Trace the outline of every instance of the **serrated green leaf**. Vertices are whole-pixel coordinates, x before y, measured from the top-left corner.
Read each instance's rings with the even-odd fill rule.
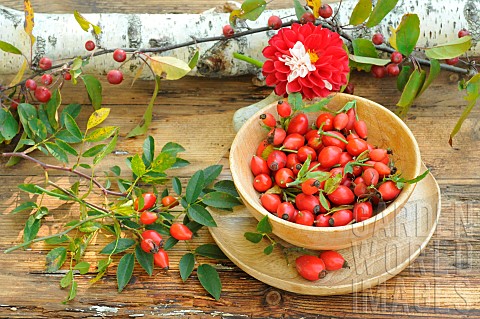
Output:
[[[89,130],[94,127],[100,124],[106,120],[110,113],[110,108],[100,108],[93,112],[90,116],[87,123],[87,130]]]
[[[307,12],[303,5],[301,4],[299,0],[293,0],[294,4],[295,13],[298,20],[300,20],[302,16],[305,12]]]
[[[218,191],[227,193],[233,196],[238,198],[240,196],[239,195],[236,189],[234,182],[230,180],[223,180],[216,182],[213,188]]]
[[[77,117],[81,111],[81,105],[79,104],[69,104],[63,109],[60,115],[60,126],[62,126],[62,128],[65,124],[65,115],[68,114],[73,118],[77,118]]]
[[[272,226],[269,220],[268,215],[265,215],[258,223],[256,229],[259,233],[266,234],[268,234],[272,232]]]
[[[120,261],[118,265],[116,276],[117,274],[117,280],[118,292],[121,292],[128,283],[130,280],[133,273],[134,263],[134,255],[130,253],[129,254],[125,254],[120,260]]]
[[[95,156],[101,152],[102,150],[106,145],[107,144],[98,144],[86,150],[82,155],[82,157],[91,157]]]
[[[294,93],[290,93],[288,96],[288,102],[291,106],[293,110],[298,110],[302,109],[304,104],[303,101],[302,96],[300,93],[296,92]]]
[[[30,130],[29,122],[37,119],[38,117],[37,109],[32,105],[27,103],[20,103],[17,109],[21,123],[28,137],[33,138],[31,128]]]
[[[58,130],[58,108],[60,107],[62,99],[61,98],[61,94],[59,90],[55,89],[52,93],[51,99],[49,100],[45,106],[45,110],[47,114],[48,121],[50,125],[54,130]]]
[[[211,295],[217,300],[219,300],[221,292],[222,286],[219,275],[215,268],[210,265],[206,264],[201,264],[197,270],[198,278],[201,284],[205,289]]]
[[[395,37],[396,49],[405,56],[409,56],[413,51],[419,38],[420,34],[420,20],[416,14],[404,14],[399,25],[395,31]]]
[[[173,237],[170,237],[165,241],[163,246],[164,250],[168,250],[174,247],[179,241]]]
[[[142,159],[146,167],[150,166],[154,158],[155,149],[155,145],[154,138],[151,136],[146,136],[148,137],[144,140],[143,147]]]
[[[181,158],[176,158],[175,162],[171,167],[172,169],[177,168],[181,168],[189,165],[190,163],[190,162]]]
[[[371,14],[369,19],[366,24],[367,27],[370,28],[375,26],[379,24],[388,13],[394,9],[398,1],[399,0],[378,0]]]
[[[138,154],[135,154],[132,159],[131,162],[131,168],[133,173],[138,177],[139,177],[143,176],[146,172],[146,168],[144,163]]]
[[[60,285],[62,288],[66,288],[67,287],[72,283],[73,277],[73,271],[71,270],[70,269],[60,281]]]
[[[464,37],[455,39],[447,43],[442,44],[429,48],[425,49],[425,53],[428,58],[433,59],[448,59],[457,57],[463,54],[469,50],[472,44],[471,40],[472,40],[471,36],[466,36]]]
[[[27,123],[30,129],[34,136],[38,137],[41,140],[45,140],[48,134],[47,129],[44,123],[39,118],[33,119]]]
[[[152,161],[151,165],[151,169],[155,171],[156,172],[163,172],[172,167],[176,161],[175,157],[168,153],[162,152]]]
[[[196,171],[190,179],[187,185],[186,190],[185,200],[190,204],[196,201],[202,190],[204,186],[204,172],[202,171]]]
[[[85,86],[88,94],[90,98],[92,105],[96,110],[100,109],[102,102],[102,87],[100,81],[93,76],[91,75],[81,75],[80,77],[84,83]]]
[[[324,110],[326,105],[330,102],[333,97],[325,97],[327,98],[323,98],[319,101],[315,103],[310,105],[306,105],[306,106],[302,108],[302,111],[306,113],[313,112],[319,112]]]
[[[17,187],[22,190],[29,193],[36,194],[41,194],[43,193],[42,189],[37,186],[38,185],[32,184],[19,184]]]
[[[358,25],[364,22],[370,15],[372,11],[372,1],[370,0],[360,0],[354,8],[350,17],[350,19],[349,23],[352,25]]]
[[[195,253],[202,256],[215,259],[222,260],[228,260],[228,258],[219,247],[215,244],[204,244],[200,246],[199,246],[195,249]]]
[[[135,248],[135,256],[138,262],[141,266],[147,273],[150,277],[153,273],[154,265],[153,254],[145,252],[141,247],[142,246],[138,245]]]
[[[200,224],[209,227],[215,227],[217,226],[212,216],[211,215],[204,207],[197,204],[192,204],[194,205],[189,206],[187,210],[190,218]]]
[[[406,84],[407,83],[410,76],[410,73],[411,67],[407,65],[403,65],[401,68],[401,70],[399,75],[397,78],[397,88],[401,93],[404,89]]]
[[[252,21],[254,21],[258,19],[258,18],[262,13],[265,9],[267,4],[265,0],[246,0],[241,4],[242,13],[240,16],[241,19],[246,19]]]
[[[48,142],[44,143],[45,146],[51,155],[56,159],[64,163],[68,163],[68,157],[64,150],[58,145],[54,143],[50,142]]]
[[[172,187],[175,193],[180,196],[182,193],[182,186],[180,181],[178,177],[173,177],[172,182]]]
[[[58,247],[53,249],[47,254],[46,259],[46,271],[49,272],[55,272],[61,268],[65,261],[67,256],[67,251],[65,247]]]
[[[18,132],[19,128],[19,127],[17,122],[9,110],[8,110],[4,108],[0,109],[0,133],[5,139],[6,140],[10,140],[14,138]]]
[[[68,237],[69,236],[63,235],[61,236],[59,236],[47,239],[46,241],[45,239],[45,243],[49,245],[57,245],[65,242],[69,240]]]
[[[16,207],[15,209],[11,211],[11,214],[15,214],[19,212],[21,212],[27,210],[31,210],[38,207],[38,206],[36,203],[28,201],[29,202],[25,202]]]
[[[193,254],[192,253],[188,253],[184,255],[183,255],[179,263],[179,269],[182,280],[185,282],[191,274],[194,268],[195,262],[195,258]]]
[[[24,229],[23,238],[25,243],[30,241],[34,239],[37,235],[41,225],[41,221],[40,219],[36,219],[34,215],[30,215],[25,225]]]
[[[153,108],[156,97],[157,97],[160,86],[160,77],[157,76],[155,79],[155,88],[147,108],[143,116],[141,123],[139,124],[133,129],[128,133],[126,137],[129,138],[144,134],[147,130],[151,123],[152,119],[153,112]]]
[[[263,235],[259,233],[251,232],[245,232],[244,235],[245,238],[249,241],[253,243],[258,243],[263,239]]]
[[[135,240],[128,238],[119,238],[118,241],[114,241],[105,246],[100,252],[102,254],[116,254],[124,251],[136,244]]]
[[[184,150],[186,149],[179,144],[172,142],[167,142],[163,147],[161,151],[161,153],[166,153],[174,157],[176,157],[178,153],[186,151]]]

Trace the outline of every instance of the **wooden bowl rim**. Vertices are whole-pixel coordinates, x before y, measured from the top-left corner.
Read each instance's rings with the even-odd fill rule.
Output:
[[[261,209],[257,210],[261,215],[266,216],[278,223],[284,226],[303,231],[311,231],[317,233],[334,233],[357,229],[366,227],[373,223],[377,223],[395,211],[397,206],[399,210],[406,204],[415,187],[415,184],[405,184],[399,196],[383,210],[371,218],[361,222],[343,226],[329,227],[317,227],[302,225],[284,220],[270,213],[260,205]],[[373,106],[393,117],[395,122],[406,131],[414,146],[415,158],[415,176],[419,176],[422,163],[418,144],[413,134],[406,124],[395,114],[385,107],[378,103],[359,96],[342,93],[336,93],[334,99],[338,96],[351,101],[352,100]],[[277,104],[277,102],[273,102],[257,112],[246,121],[237,133],[232,143],[229,159],[231,172],[233,180],[242,199],[248,203],[247,207],[251,205],[254,209],[256,205],[251,198],[245,194],[242,187],[238,187],[237,182],[241,177],[237,174],[234,156],[234,151],[240,143],[240,136],[245,134],[246,128],[250,126],[254,121],[258,121],[259,116],[263,113],[265,109]]]

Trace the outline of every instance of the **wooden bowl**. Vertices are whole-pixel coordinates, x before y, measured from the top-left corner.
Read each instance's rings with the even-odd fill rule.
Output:
[[[263,208],[259,199],[259,194],[253,187],[253,181],[254,177],[250,169],[250,162],[259,144],[266,136],[267,132],[260,124],[259,115],[266,112],[276,115],[276,103],[272,103],[251,117],[238,132],[232,144],[229,160],[233,181],[244,203],[254,217],[259,220],[268,215],[275,235],[296,246],[314,250],[339,249],[350,247],[380,231],[392,221],[408,200],[414,189],[415,184],[406,184],[398,197],[385,209],[366,221],[345,226],[335,227],[320,227],[306,226],[287,221],[273,215]],[[344,106],[348,101],[356,100],[358,117],[366,121],[368,128],[368,142],[379,147],[392,149],[396,167],[405,179],[412,179],[420,174],[421,166],[420,152],[416,140],[407,126],[393,113],[379,104],[357,96],[338,93],[328,104],[328,108],[334,111]],[[319,113],[307,113],[311,124]]]

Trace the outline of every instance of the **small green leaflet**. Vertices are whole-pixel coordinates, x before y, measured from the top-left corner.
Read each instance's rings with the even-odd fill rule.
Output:
[[[28,201],[29,202],[25,202],[16,207],[15,209],[11,211],[11,214],[15,214],[22,211],[28,210],[32,211],[31,210],[38,207],[36,203]]]
[[[258,243],[263,239],[263,235],[259,233],[253,232],[245,232],[244,235],[245,238],[249,241],[253,243]]]
[[[305,12],[307,12],[303,5],[301,4],[299,0],[293,0],[294,2],[295,13],[298,20],[300,20],[302,16]]]
[[[234,207],[242,204],[237,198],[228,193],[221,192],[217,191],[213,192],[211,192],[206,194],[203,198],[203,203],[209,206],[222,209],[230,209]]]
[[[246,0],[241,4],[242,13],[239,18],[254,21],[260,16],[265,9],[267,4],[265,0]]]
[[[110,108],[101,108],[96,110],[90,115],[90,116],[87,123],[87,130],[89,130],[94,127],[102,123],[108,116],[110,112]]]
[[[397,78],[397,89],[401,92],[404,90],[405,86],[408,81],[410,74],[411,66],[405,65],[404,64],[401,68],[401,70],[399,75]]]
[[[203,170],[204,174],[204,186],[207,186],[211,184],[220,174],[222,170],[223,166],[221,165],[213,165],[208,167]]]
[[[145,252],[141,247],[139,243],[135,248],[135,256],[138,262],[147,273],[150,277],[153,273],[154,265],[153,254]]]
[[[88,31],[90,28],[91,25],[96,35],[100,34],[102,31],[100,27],[96,25],[93,24],[86,19],[76,10],[74,10],[74,16],[76,20],[80,26],[84,31]]]
[[[119,238],[118,241],[114,241],[105,246],[100,252],[102,254],[116,254],[124,251],[128,249],[134,245],[136,243],[135,240],[128,238]]]
[[[228,260],[228,258],[219,247],[215,244],[205,244],[200,246],[195,249],[195,253],[202,256],[221,260]]]
[[[395,37],[396,49],[405,56],[409,56],[413,51],[418,40],[420,35],[420,21],[417,14],[405,14],[402,19],[399,25],[395,31]]]
[[[272,232],[272,227],[269,221],[268,216],[269,215],[265,215],[259,222],[256,227],[257,231],[263,234],[268,234]]]
[[[182,186],[180,181],[178,177],[173,177],[172,182],[172,187],[175,193],[180,196],[182,193]]]
[[[265,251],[263,251],[265,255],[269,255],[273,252],[274,246],[273,244],[272,244],[268,246],[263,250]]]
[[[23,238],[25,243],[28,242],[32,241],[37,235],[41,225],[41,221],[40,219],[36,219],[34,215],[30,215],[30,216],[27,221],[24,228]]]
[[[46,271],[49,272],[55,272],[60,269],[60,268],[64,263],[66,259],[67,255],[67,251],[65,247],[58,247],[53,249],[47,254],[46,259]]]
[[[352,41],[352,45],[354,52],[356,58],[362,57],[373,58],[378,59],[378,54],[376,49],[371,40],[361,38],[357,38]],[[350,63],[351,67],[355,67],[359,70],[363,70],[369,72],[371,68],[371,64],[367,63],[358,63],[350,59]]]
[[[135,154],[131,161],[131,169],[134,174],[138,177],[139,177],[143,176],[146,172],[146,168],[144,163],[143,161],[138,154]]]
[[[11,113],[11,112],[4,108],[0,109],[0,133],[5,139],[6,140],[10,140],[18,134],[19,127],[17,122]]]
[[[214,267],[210,265],[206,264],[201,264],[197,270],[198,278],[200,282],[207,292],[211,294],[216,300],[219,300],[221,292],[222,286],[218,273]]]
[[[202,190],[204,186],[204,172],[202,171],[198,171],[194,173],[194,174],[190,179],[187,185],[186,190],[185,200],[190,204],[196,201]]]
[[[155,142],[153,137],[149,135],[144,141],[142,148],[143,149],[142,158],[143,161],[145,166],[150,166],[154,158],[155,150]]]
[[[134,255],[131,253],[127,254],[125,254],[121,259],[118,265],[117,272],[117,278],[118,292],[121,292],[128,283],[130,280],[133,273],[134,263]]]
[[[137,126],[128,133],[126,137],[129,138],[144,134],[148,129],[151,123],[153,114],[153,108],[156,97],[157,97],[160,86],[160,77],[156,76],[155,81],[155,88],[149,103],[141,121]]]
[[[90,268],[90,263],[84,261],[84,262],[77,263],[73,269],[76,270],[78,270],[82,275],[87,274]]]
[[[198,223],[208,227],[215,227],[217,226],[212,216],[211,215],[204,207],[197,204],[192,204],[194,205],[189,206],[187,211],[190,218]]]
[[[192,253],[188,253],[183,256],[182,257],[179,263],[179,268],[181,277],[184,283],[186,281],[191,274],[194,268],[195,262],[195,258],[193,254]]]
[[[302,95],[299,93],[290,93],[288,96],[288,102],[294,111],[295,110],[299,110],[302,108],[303,108],[304,103],[303,102]]]
[[[17,48],[11,44],[0,40],[0,50],[4,51],[5,52],[20,55],[23,53]]]
[[[80,77],[84,83],[91,101],[92,105],[96,111],[97,110],[100,109],[102,102],[102,87],[100,81],[93,76],[91,75],[82,75]]]

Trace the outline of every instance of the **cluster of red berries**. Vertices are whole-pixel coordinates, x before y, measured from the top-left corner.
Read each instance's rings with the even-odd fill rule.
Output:
[[[320,253],[318,257],[313,255],[303,255],[297,258],[296,259],[295,264],[297,272],[304,278],[311,281],[315,281],[322,278],[326,276],[327,271],[335,271],[344,268],[349,268],[348,264],[340,253],[331,250]]]
[[[169,257],[167,253],[163,248],[163,240],[161,235],[155,230],[145,230],[141,235],[142,239],[140,245],[143,250],[148,253],[152,253],[154,257],[154,264],[167,270],[169,266]],[[150,192],[142,194],[142,198],[143,204],[140,206],[138,197],[134,202],[134,209],[140,213],[139,221],[145,225],[150,225],[156,222],[158,218],[158,214],[152,211],[155,207],[157,199],[155,194]],[[170,235],[177,240],[189,240],[193,237],[193,233],[186,225],[179,223],[173,223],[170,227]],[[179,203],[177,199],[171,195],[167,195],[161,199],[161,202],[163,209],[170,209],[178,205]]]
[[[250,167],[254,176],[253,187],[259,192],[262,205],[267,211],[285,220],[304,225],[321,227],[342,226],[355,222],[361,222],[373,216],[375,207],[379,210],[399,195],[400,190],[392,179],[397,170],[390,155],[390,150],[378,148],[367,142],[368,132],[366,122],[358,119],[355,107],[344,108],[335,114],[322,112],[316,119],[313,128],[309,125],[308,117],[303,113],[293,113],[290,105],[285,101],[280,101],[277,105],[277,112],[280,118],[278,122],[272,113],[261,114],[262,124],[269,128],[268,136],[261,142],[251,160]]]

